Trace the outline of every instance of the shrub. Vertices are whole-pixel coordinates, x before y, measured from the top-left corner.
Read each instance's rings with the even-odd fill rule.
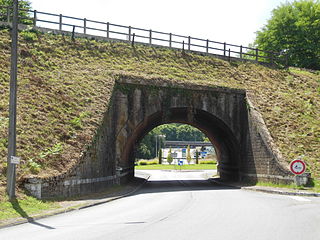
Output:
[[[216,161],[210,160],[199,160],[199,164],[216,164]]]
[[[38,40],[37,34],[33,32],[29,31],[22,31],[20,34],[23,39],[28,42],[33,42],[37,40]]]
[[[39,173],[41,169],[41,165],[37,163],[32,159],[29,159],[28,162],[28,166],[31,172],[31,173],[35,174]]]
[[[154,159],[155,160],[151,160],[147,161],[147,165],[154,165],[158,164],[158,160]]]
[[[147,165],[147,162],[149,161],[145,160],[140,160],[138,163],[138,165]]]

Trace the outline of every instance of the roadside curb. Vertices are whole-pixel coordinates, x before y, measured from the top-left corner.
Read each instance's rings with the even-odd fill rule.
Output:
[[[253,186],[241,186],[240,184],[234,183],[224,183],[215,179],[211,178],[208,180],[211,181],[219,185],[237,188],[240,189],[250,191],[261,192],[273,194],[286,195],[297,196],[316,197],[320,197],[320,193],[312,192],[301,191],[297,190],[283,189],[277,189],[269,187]]]
[[[26,223],[31,223],[44,218],[70,212],[87,208],[99,205],[106,203],[126,197],[133,194],[142,188],[143,185],[149,180],[150,176],[151,175],[146,175],[148,176],[145,176],[143,181],[130,191],[121,195],[114,197],[107,197],[103,199],[93,201],[87,200],[87,203],[85,203],[67,207],[62,207],[58,209],[42,214],[41,213],[37,215],[31,216],[29,218],[15,219],[2,223],[0,223],[0,229],[18,225]]]

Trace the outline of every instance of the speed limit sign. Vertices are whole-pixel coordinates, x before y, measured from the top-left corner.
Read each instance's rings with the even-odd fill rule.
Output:
[[[290,163],[290,169],[295,175],[299,175],[304,173],[306,169],[306,165],[302,160],[298,159],[294,160]]]

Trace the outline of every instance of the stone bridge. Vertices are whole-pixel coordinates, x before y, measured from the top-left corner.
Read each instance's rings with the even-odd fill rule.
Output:
[[[269,133],[260,114],[256,111],[245,91],[241,90],[217,87],[218,88],[194,85],[184,85],[180,84],[170,85],[163,83],[155,85],[141,79],[135,80],[124,77],[116,82],[109,106],[106,112],[102,123],[97,130],[94,140],[82,157],[80,164],[74,168],[70,174],[44,180],[36,179],[31,179],[25,184],[31,193],[39,198],[49,198],[59,196],[70,196],[81,195],[99,191],[115,184],[130,181],[134,175],[134,166],[135,152],[141,139],[152,129],[162,124],[171,123],[182,123],[191,125],[199,129],[206,134],[215,147],[218,163],[218,171],[222,180],[243,181],[250,181],[265,180],[288,183],[293,181],[294,177],[280,161],[280,155],[273,143]]]

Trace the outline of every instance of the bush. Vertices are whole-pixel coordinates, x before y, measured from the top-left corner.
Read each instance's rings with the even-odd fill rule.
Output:
[[[31,172],[31,173],[36,174],[38,174],[39,173],[41,169],[41,165],[36,162],[32,159],[29,159],[28,162],[28,166]]]
[[[158,164],[158,160],[154,159],[155,160],[151,160],[147,161],[147,165],[154,165]]]
[[[29,31],[22,31],[20,34],[23,38],[25,40],[28,42],[33,42],[37,40],[38,40],[37,34],[33,32]]]
[[[199,164],[216,164],[216,161],[210,160],[199,160]]]
[[[145,160],[140,160],[138,163],[138,165],[147,165],[147,162],[149,161]]]

